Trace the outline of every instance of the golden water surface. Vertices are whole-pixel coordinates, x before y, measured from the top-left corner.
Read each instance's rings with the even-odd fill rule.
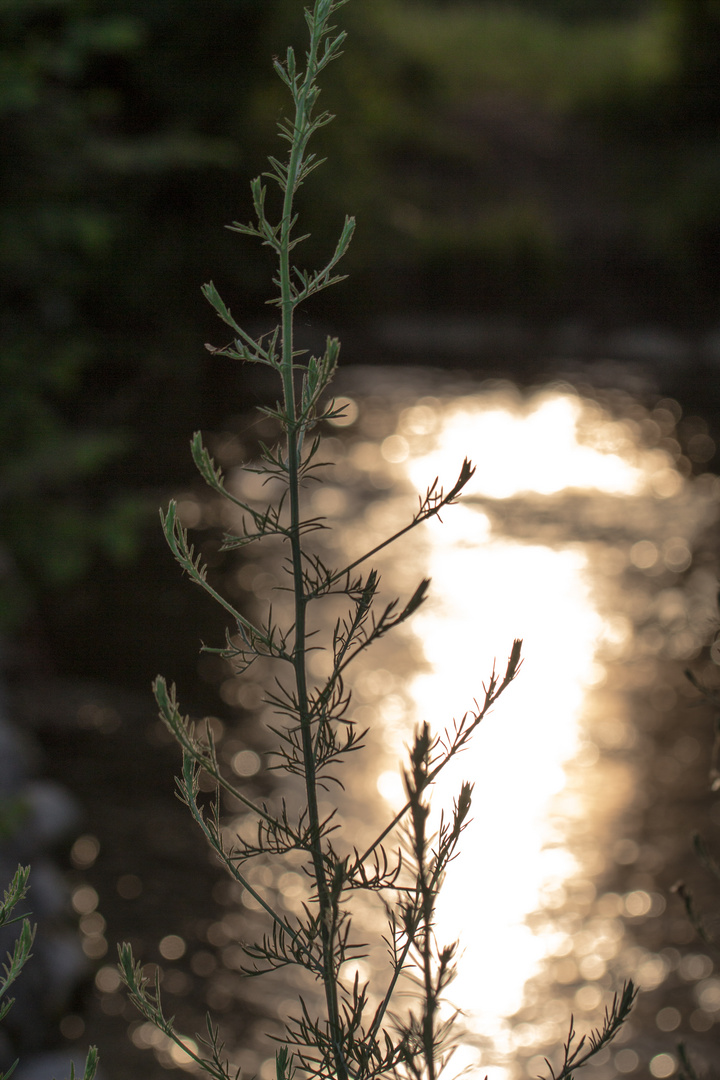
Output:
[[[313,513],[325,515],[334,530],[323,539],[325,557],[343,564],[405,524],[436,475],[449,488],[465,455],[477,466],[460,502],[373,560],[382,573],[384,598],[407,597],[422,576],[433,579],[430,598],[403,631],[379,644],[359,665],[353,691],[353,719],[373,729],[363,763],[350,767],[345,823],[357,843],[404,801],[399,764],[415,724],[426,720],[439,732],[473,706],[495,665],[501,674],[515,636],[524,639],[522,672],[477,731],[472,747],[451,764],[438,781],[433,808],[450,807],[463,778],[474,783],[473,818],[447,879],[438,914],[437,939],[461,942],[459,972],[448,997],[463,1012],[463,1033],[448,1076],[468,1067],[495,1080],[547,1073],[543,1054],[555,1061],[573,1011],[581,1033],[595,1022],[628,975],[648,994],[682,978],[695,989],[692,1004],[682,1018],[693,1032],[706,1032],[720,1013],[720,984],[707,957],[681,971],[689,940],[679,922],[663,944],[652,929],[665,914],[669,895],[656,883],[669,859],[661,841],[634,836],[632,822],[646,805],[643,761],[670,781],[710,751],[696,736],[667,722],[687,694],[681,671],[713,639],[717,615],[715,550],[707,539],[717,518],[720,481],[709,475],[690,477],[692,466],[709,459],[714,449],[701,420],[682,417],[678,403],[667,399],[648,406],[624,394],[583,393],[562,384],[523,394],[507,382],[446,389],[442,380],[420,376],[410,390],[407,378],[350,373],[339,392],[348,410],[330,432],[323,458],[334,462],[323,485],[310,495]],[[682,1010],[665,1004],[600,1057],[591,1074],[598,1080],[622,1074],[671,1076],[678,1064],[671,1035]],[[277,566],[251,555],[237,572],[237,591],[279,603]],[[262,670],[238,680],[230,675],[220,687],[224,700],[273,723],[262,698]],[[298,910],[306,894],[301,873],[258,867],[255,884],[278,887],[287,911]],[[264,748],[233,746],[235,772],[247,778],[257,771]],[[277,981],[267,993],[268,1008],[282,1017],[294,1000],[292,982],[279,991]],[[273,1059],[244,1050],[237,1060],[270,1080]],[[385,954],[381,945],[344,974],[370,976]],[[246,497],[263,497],[255,478],[238,470],[231,479]],[[654,734],[661,721],[671,733],[660,755]],[[326,662],[318,652],[313,674],[322,677]],[[189,495],[184,510],[189,523],[194,512]],[[682,448],[676,431],[685,423]],[[255,902],[244,897],[246,916]]]

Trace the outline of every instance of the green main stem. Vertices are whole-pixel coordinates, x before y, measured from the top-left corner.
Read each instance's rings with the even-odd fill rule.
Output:
[[[335,1068],[339,1080],[350,1080],[341,1046],[341,1030],[334,960],[335,918],[322,847],[318,805],[316,772],[306,673],[306,610],[308,602],[303,581],[300,519],[300,472],[303,432],[302,417],[298,419],[294,380],[294,345],[293,320],[296,301],[291,281],[290,254],[294,196],[301,170],[310,120],[307,108],[307,96],[316,72],[318,43],[322,36],[317,25],[312,35],[303,85],[296,99],[295,125],[284,197],[279,258],[282,330],[282,361],[281,370],[287,426],[287,460],[291,523],[290,532],[295,611],[295,635],[293,656],[304,763],[306,793],[310,831],[310,848],[317,888],[319,908],[319,928],[322,946],[323,979]]]

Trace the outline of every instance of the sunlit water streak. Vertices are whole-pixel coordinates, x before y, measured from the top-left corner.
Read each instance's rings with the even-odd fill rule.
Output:
[[[463,1008],[467,1031],[451,1071],[478,1065],[498,1079],[540,1072],[539,1050],[560,1044],[571,1006],[587,1023],[596,1017],[625,973],[651,989],[666,977],[662,959],[643,948],[622,964],[623,904],[660,905],[649,885],[628,889],[628,898],[598,894],[594,883],[611,860],[611,833],[636,781],[630,750],[635,740],[628,690],[659,690],[658,663],[683,662],[697,655],[713,618],[714,572],[693,566],[693,550],[702,531],[716,515],[719,483],[711,476],[688,482],[672,434],[680,410],[670,401],[650,411],[624,398],[619,418],[565,386],[524,397],[507,384],[452,395],[418,389],[411,401],[401,382],[380,387],[374,372],[370,395],[367,376],[346,384],[349,423],[336,428],[327,456],[336,461],[328,482],[313,496],[313,510],[333,520],[337,562],[354,557],[405,521],[417,498],[437,474],[448,487],[466,454],[478,468],[459,505],[379,558],[388,597],[406,594],[421,576],[432,577],[432,596],[397,643],[384,644],[358,668],[354,719],[381,725],[366,770],[352,773],[346,817],[358,837],[368,830],[368,784],[379,790],[377,820],[403,798],[396,765],[416,723],[427,719],[437,732],[472,706],[497,657],[501,670],[514,637],[525,639],[522,673],[475,736],[474,744],[439,780],[433,806],[449,806],[464,778],[474,782],[473,818],[443,894],[437,925],[441,942],[460,938],[464,952],[450,997]],[[267,564],[252,562],[240,570],[242,588],[268,599],[278,581]],[[230,678],[221,687],[226,701],[261,710],[258,687]],[[289,911],[302,900],[302,879],[291,873],[281,885]],[[593,1071],[596,1080],[625,1070],[617,1060]],[[242,481],[245,496],[257,495],[252,477]]]
[[[594,748],[583,725],[594,689],[606,679],[600,656],[619,650],[629,663],[635,659],[631,623],[620,612],[600,611],[596,594],[607,590],[600,549],[616,554],[612,577],[617,578],[617,557],[642,561],[665,544],[669,569],[687,569],[694,537],[705,516],[700,492],[682,524],[676,519],[677,502],[686,503],[689,492],[669,452],[645,445],[636,426],[616,421],[567,389],[538,394],[523,403],[514,392],[483,393],[448,401],[428,399],[399,411],[397,429],[380,443],[380,455],[394,471],[395,485],[421,491],[437,475],[450,484],[465,454],[478,466],[460,504],[427,526],[416,569],[433,579],[432,599],[413,621],[415,647],[425,668],[407,681],[408,714],[397,727],[393,758],[409,735],[409,724],[427,720],[436,732],[468,710],[499,655],[500,666],[514,636],[523,636],[526,660],[520,677],[479,732],[471,748],[438,781],[434,804],[449,808],[463,778],[474,782],[474,825],[465,833],[464,852],[452,867],[437,916],[440,942],[460,937],[464,952],[451,998],[462,1006],[469,1036],[453,1063],[453,1069],[481,1062],[471,1043],[492,1044],[497,1052],[516,1050],[508,1020],[521,1009],[526,982],[540,971],[548,950],[548,939],[533,933],[526,920],[561,883],[577,878],[583,868],[551,819],[552,799],[567,788],[567,777]],[[501,501],[515,499],[515,510],[561,518],[576,497],[593,500],[598,521],[589,539],[572,519],[562,539],[541,544],[504,535]],[[378,787],[395,810],[403,798],[396,771],[382,772]],[[392,582],[408,557],[404,553],[387,558],[384,574]],[[617,814],[628,789],[627,775],[606,800]],[[696,627],[680,649],[675,653],[690,656],[699,648],[701,629]],[[537,1029],[536,1039],[562,1032]],[[585,996],[597,1008],[599,994]]]
[[[452,869],[439,909],[438,936],[453,939],[460,927],[464,953],[452,995],[462,1005],[468,1030],[501,1045],[504,1019],[520,1010],[526,980],[538,970],[546,944],[527,927],[526,917],[541,906],[541,889],[551,881],[571,878],[579,869],[568,849],[548,846],[550,799],[565,787],[565,766],[577,754],[581,738],[580,723],[585,695],[597,678],[596,649],[604,624],[591,596],[587,551],[572,541],[559,547],[517,542],[498,535],[482,508],[483,497],[546,496],[572,489],[635,497],[649,482],[648,469],[616,453],[605,452],[577,441],[582,408],[576,397],[554,393],[523,407],[514,402],[476,396],[438,409],[434,451],[408,462],[408,476],[416,489],[434,475],[449,477],[463,452],[479,465],[459,507],[428,527],[428,549],[422,571],[432,578],[434,599],[413,624],[428,670],[412,678],[409,689],[415,719],[439,728],[469,708],[502,645],[521,635],[526,658],[522,674],[466,754],[439,781],[436,802],[447,808],[463,777],[474,782],[474,826],[465,836],[465,853]],[[478,1056],[466,1051],[453,1066],[470,1064]]]

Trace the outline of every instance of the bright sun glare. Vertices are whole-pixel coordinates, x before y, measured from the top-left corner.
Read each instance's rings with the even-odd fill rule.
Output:
[[[578,441],[578,426],[582,413],[582,403],[572,395],[552,394],[534,402],[528,409],[500,407],[477,398],[463,399],[448,408],[442,417],[442,429],[437,448],[429,457],[415,457],[408,471],[412,481],[422,487],[429,470],[448,477],[467,454],[478,467],[467,493],[503,499],[524,492],[547,495],[567,489],[591,489],[612,493],[635,494],[645,481],[642,470],[618,454],[601,452]]]
[[[444,944],[461,936],[463,954],[450,997],[461,1004],[468,1031],[492,1038],[498,1047],[513,1048],[506,1019],[521,1007],[525,982],[537,972],[548,946],[526,926],[527,916],[542,906],[542,892],[571,877],[577,868],[569,851],[550,843],[551,800],[566,786],[566,772],[580,748],[585,697],[598,679],[597,645],[605,626],[593,599],[593,573],[588,546],[576,541],[553,547],[503,537],[483,510],[483,503],[528,493],[537,507],[539,497],[584,491],[627,500],[651,490],[652,476],[669,463],[639,446],[617,437],[617,426],[604,414],[588,422],[581,399],[557,391],[534,399],[526,406],[485,395],[448,402],[436,415],[434,447],[424,455],[399,453],[393,443],[389,460],[402,463],[411,484],[420,491],[434,475],[452,481],[465,455],[478,467],[459,505],[428,525],[424,574],[432,579],[432,597],[411,624],[425,667],[408,685],[415,722],[427,720],[436,732],[470,708],[492,670],[494,656],[501,672],[514,637],[523,637],[525,659],[521,675],[482,726],[471,747],[441,775],[433,805],[450,807],[463,778],[474,782],[473,817],[460,856],[450,870],[438,912],[438,939]],[[480,1063],[480,1056],[469,1037],[453,1059],[450,1072]],[[384,773],[378,788],[393,803],[399,797]],[[490,1071],[497,1077],[509,1075],[499,1066]]]

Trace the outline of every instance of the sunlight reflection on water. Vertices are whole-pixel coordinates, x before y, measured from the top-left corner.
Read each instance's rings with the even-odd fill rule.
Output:
[[[587,688],[597,679],[594,648],[603,624],[590,596],[587,554],[576,546],[557,549],[492,536],[491,524],[471,496],[505,498],[525,491],[548,495],[569,488],[593,489],[629,496],[641,490],[647,474],[628,458],[578,443],[577,430],[582,407],[575,397],[550,395],[526,409],[490,404],[480,396],[440,409],[435,451],[411,461],[408,473],[416,489],[434,475],[449,476],[463,452],[479,465],[461,506],[428,527],[429,541],[424,573],[432,578],[434,599],[417,617],[413,628],[430,670],[414,677],[409,687],[417,721],[427,720],[435,730],[468,709],[501,644],[521,635],[526,658],[521,677],[465,755],[439,780],[436,802],[448,807],[463,777],[474,781],[474,827],[466,833],[465,854],[452,869],[438,913],[438,937],[452,939],[461,926],[464,953],[452,997],[463,1004],[467,1028],[499,1043],[503,1019],[520,1010],[526,980],[537,971],[546,944],[527,927],[525,917],[539,907],[543,885],[572,877],[579,868],[569,851],[547,846],[549,800],[566,786],[563,765],[577,753],[580,739],[579,721]],[[463,1053],[453,1067],[470,1064],[473,1056]]]
[[[312,496],[312,508],[335,526],[324,557],[339,563],[356,557],[407,521],[423,491],[436,475],[449,487],[466,455],[478,468],[460,503],[374,560],[383,575],[387,598],[408,593],[422,576],[432,577],[431,597],[406,630],[359,663],[354,686],[354,721],[378,725],[365,767],[350,771],[345,818],[358,844],[375,829],[368,813],[368,786],[378,787],[377,821],[404,799],[396,767],[415,724],[426,719],[439,732],[473,705],[497,658],[501,671],[514,636],[525,639],[522,673],[477,733],[472,747],[441,775],[433,806],[450,806],[463,778],[474,782],[473,821],[447,879],[436,928],[441,943],[461,938],[463,955],[449,996],[463,1008],[466,1034],[449,1072],[479,1065],[497,1080],[547,1072],[538,1054],[561,1045],[571,1009],[583,1024],[594,1022],[627,974],[649,990],[662,984],[674,960],[628,937],[626,921],[651,919],[665,910],[653,876],[664,860],[614,830],[638,785],[637,748],[652,758],[652,721],[642,728],[633,693],[661,712],[678,697],[668,670],[698,655],[714,618],[715,568],[692,561],[700,537],[717,515],[719,482],[712,476],[686,479],[690,469],[673,434],[680,407],[668,400],[649,410],[625,396],[605,406],[563,385],[525,396],[505,382],[453,395],[430,385],[409,394],[404,373],[384,386],[377,372],[346,378],[347,422],[335,426],[324,458],[334,460],[327,483]],[[282,601],[271,566],[250,560],[236,572],[235,592]],[[224,678],[223,699],[274,722],[263,710],[257,674],[250,679]],[[627,1046],[592,1070],[596,1080],[634,1069]],[[245,497],[261,496],[251,475],[234,477]],[[288,911],[304,900],[301,877],[297,896],[284,881]],[[607,884],[617,868],[630,867],[616,893]],[[314,675],[323,675],[323,657],[316,653]]]
[[[421,668],[406,682],[407,716],[395,727],[390,758],[397,761],[413,724],[427,720],[436,732],[470,708],[502,647],[520,635],[526,657],[521,675],[465,753],[439,779],[433,804],[449,808],[463,778],[474,782],[474,822],[465,835],[464,850],[451,869],[439,907],[437,933],[441,943],[461,938],[463,953],[451,999],[462,1006],[468,1034],[449,1071],[488,1062],[482,1048],[510,1055],[563,1039],[570,1009],[556,1006],[549,1020],[518,1025],[507,1022],[522,1008],[526,986],[558,944],[549,933],[534,934],[527,917],[553,905],[566,884],[594,895],[591,877],[603,864],[596,850],[595,865],[584,868],[569,844],[573,828],[586,828],[590,806],[579,791],[571,800],[567,778],[594,766],[596,786],[604,765],[587,728],[594,695],[608,679],[603,659],[628,664],[637,660],[633,620],[607,602],[621,569],[652,569],[659,559],[663,573],[687,569],[696,533],[716,504],[717,490],[692,493],[668,448],[649,445],[638,422],[617,420],[565,388],[543,392],[522,402],[514,388],[442,401],[430,398],[399,412],[396,429],[378,444],[397,488],[407,485],[420,492],[436,475],[451,483],[465,454],[478,466],[459,505],[425,527],[414,570],[433,579],[431,599],[413,621],[414,646]],[[580,966],[567,971],[578,1004],[591,1019],[605,1006],[611,985],[607,961],[617,954],[618,927],[601,925]],[[632,782],[631,769],[605,769],[606,811],[598,820],[594,844],[604,843],[603,827],[621,812]],[[687,658],[699,649],[703,628],[677,627],[674,655]],[[386,489],[376,452],[359,444],[350,455],[356,466],[375,471],[374,486]],[[377,787],[394,810],[403,804],[403,792],[395,771],[382,771]],[[381,563],[387,580],[394,582],[408,555],[390,553]],[[662,980],[661,962],[656,973],[643,954],[645,986]],[[562,827],[550,811],[565,793]],[[505,528],[503,501],[512,499],[511,529]],[[511,1070],[495,1066],[494,1075],[521,1073],[517,1063]],[[659,651],[668,644],[668,632],[660,633]],[[547,543],[533,542],[544,530]]]
[[[542,395],[525,407],[511,398],[496,403],[481,396],[451,403],[438,412],[437,446],[432,453],[414,458],[407,471],[414,484],[421,488],[429,470],[448,476],[466,454],[479,466],[466,492],[504,499],[524,491],[547,495],[567,489],[588,489],[627,495],[636,494],[643,484],[644,472],[629,456],[602,450],[608,441],[602,429],[612,426],[607,422],[588,432],[600,446],[583,444],[578,438],[578,429],[583,419],[583,407],[578,397],[556,392]]]

